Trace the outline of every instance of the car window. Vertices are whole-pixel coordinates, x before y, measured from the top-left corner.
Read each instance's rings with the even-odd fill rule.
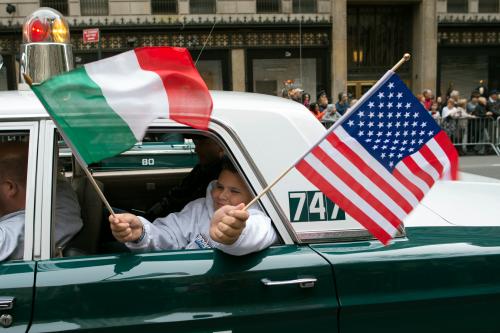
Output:
[[[154,234],[160,234],[155,241],[164,245],[147,247],[144,251],[161,251],[165,250],[210,248],[211,241],[207,231],[214,208],[231,202],[212,199],[212,192],[226,186],[230,195],[236,196],[243,186],[251,194],[246,180],[237,169],[237,180],[241,178],[240,189],[235,189],[236,185],[214,182],[221,172],[221,156],[225,155],[232,159],[231,154],[221,142],[200,133],[184,131],[169,131],[156,129],[148,132],[143,141],[122,154],[89,166],[98,185],[116,214],[129,213],[139,217],[142,223],[154,222],[161,227]],[[136,250],[132,245],[118,241],[113,235],[108,220],[109,214],[94,188],[64,142],[60,136],[56,141],[57,151],[57,171],[54,177],[54,213],[55,223],[51,223],[54,249],[52,257],[128,252]],[[195,225],[202,214],[204,219],[203,225]],[[172,212],[176,216],[167,218]]]
[[[30,140],[29,131],[18,131],[0,131],[0,234],[2,241],[0,244],[0,262],[10,260],[18,260],[23,259],[24,255],[26,212],[26,196],[30,188],[27,182],[27,176],[29,149]]]

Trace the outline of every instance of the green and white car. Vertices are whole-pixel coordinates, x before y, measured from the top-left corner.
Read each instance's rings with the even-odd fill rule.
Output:
[[[61,168],[66,157],[59,149],[59,133],[40,103],[30,91],[0,92],[0,141],[19,140],[29,143],[29,151],[23,259],[0,262],[0,332],[335,332],[339,333],[394,332],[498,332],[500,325],[500,221],[497,207],[500,201],[499,183],[466,181],[438,182],[406,220],[399,236],[388,247],[374,240],[360,224],[342,211],[297,171],[293,169],[258,203],[270,218],[279,237],[279,243],[259,252],[237,258],[213,249],[163,251],[137,254],[108,244],[113,241],[101,201],[78,167]],[[148,136],[202,134],[216,140],[236,166],[251,191],[257,195],[325,134],[325,128],[300,104],[276,97],[236,92],[211,92],[214,107],[209,131],[201,132],[169,120],[158,120],[150,125]],[[112,206],[143,211],[189,173],[190,167],[177,168],[166,165],[159,168],[94,170],[94,175]],[[80,203],[83,228],[65,248],[55,248],[55,212],[57,205],[56,179],[62,175],[73,187]]]

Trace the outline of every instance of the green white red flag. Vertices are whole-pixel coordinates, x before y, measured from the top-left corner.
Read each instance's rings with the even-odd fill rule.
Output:
[[[157,118],[168,118],[195,128],[207,130],[212,110],[212,100],[206,85],[196,69],[187,49],[171,47],[143,47],[95,62],[51,78],[38,85],[33,85],[32,89],[50,114],[65,139],[79,159],[87,165],[118,154],[127,150],[142,139],[150,123]]]

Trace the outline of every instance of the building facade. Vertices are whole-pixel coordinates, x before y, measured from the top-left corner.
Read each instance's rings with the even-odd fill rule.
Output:
[[[498,75],[498,58],[500,43],[500,17],[497,0],[410,0],[390,1],[370,0],[361,2],[341,0],[73,0],[0,0],[0,51],[4,64],[0,71],[0,89],[15,89],[18,81],[19,51],[23,18],[39,7],[43,6],[55,8],[66,16],[70,25],[75,64],[79,65],[136,47],[166,45],[187,47],[210,89],[260,92],[279,96],[287,85],[293,83],[311,94],[314,101],[317,91],[326,90],[335,102],[338,93],[348,91],[357,98],[365,91],[407,52],[412,53],[412,60],[397,71],[416,93],[425,88],[442,91],[452,82],[458,89],[464,89],[467,81],[494,83]],[[84,28],[100,28],[101,42],[85,44],[82,35]],[[467,12],[459,3],[465,1]]]

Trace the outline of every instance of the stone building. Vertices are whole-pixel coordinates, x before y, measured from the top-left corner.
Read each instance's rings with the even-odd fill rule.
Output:
[[[167,45],[188,47],[210,89],[249,91],[280,95],[286,83],[292,82],[311,94],[314,100],[317,92],[324,89],[332,96],[347,90],[357,98],[408,51],[412,54],[412,60],[397,72],[416,93],[425,88],[447,90],[450,81],[459,89],[467,90],[481,79],[495,85],[499,78],[500,23],[499,0],[407,0],[391,1],[369,0],[361,2],[354,0],[97,0],[0,0],[0,53],[3,57],[4,66],[0,71],[0,89],[15,89],[18,69],[18,52],[21,41],[21,26],[24,17],[40,6],[54,7],[66,16],[70,25],[75,64],[78,65],[140,46]],[[84,44],[82,36],[82,29],[98,27],[101,33],[101,43]]]

